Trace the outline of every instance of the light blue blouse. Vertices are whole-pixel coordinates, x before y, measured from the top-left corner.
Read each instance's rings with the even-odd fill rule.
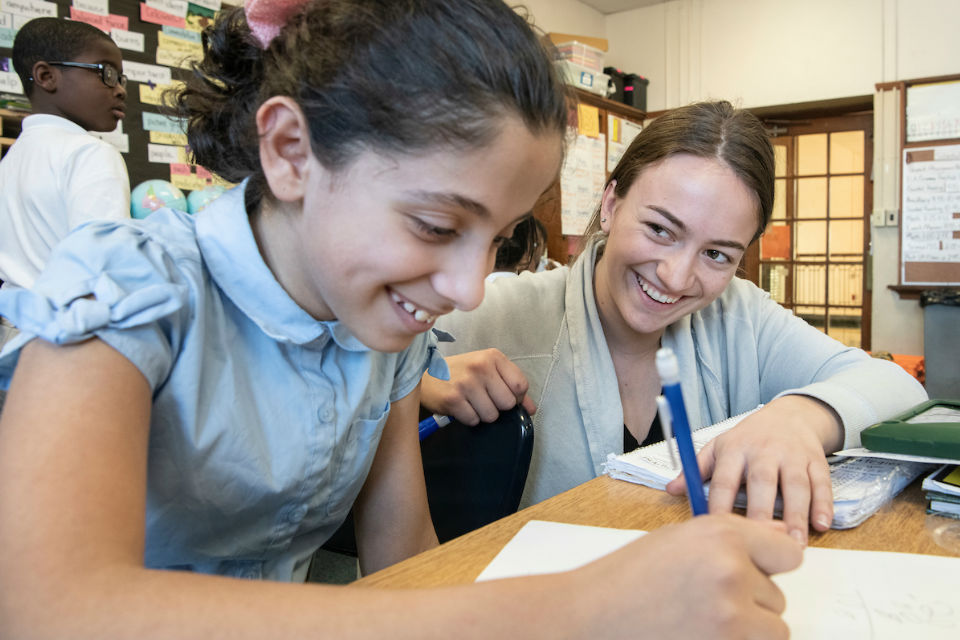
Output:
[[[60,244],[32,290],[0,291],[0,315],[9,317],[22,333],[0,353],[0,386],[7,388],[22,345],[37,336],[59,344],[76,343],[95,335],[129,359],[144,374],[153,391],[148,466],[145,565],[149,566],[245,577],[287,580],[303,577],[312,552],[343,522],[369,471],[391,403],[411,393],[426,368],[444,378],[448,375],[431,334],[423,334],[401,353],[378,353],[362,345],[342,323],[316,321],[289,297],[261,258],[244,210],[242,186],[229,191],[195,216],[167,209],[141,221],[94,222],[80,227]]]

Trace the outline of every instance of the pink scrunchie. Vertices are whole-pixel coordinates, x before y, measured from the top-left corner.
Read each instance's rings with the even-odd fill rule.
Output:
[[[276,37],[289,18],[309,0],[246,0],[244,6],[245,13],[247,22],[254,36],[259,42],[263,49],[267,48],[272,40]]]

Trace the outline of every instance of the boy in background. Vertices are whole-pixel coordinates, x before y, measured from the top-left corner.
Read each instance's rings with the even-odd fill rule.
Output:
[[[23,120],[21,134],[0,163],[0,279],[5,287],[31,287],[56,244],[74,228],[87,220],[127,218],[130,214],[130,186],[124,161],[117,149],[86,131],[112,132],[125,114],[126,78],[122,73],[122,54],[107,34],[88,24],[55,18],[38,18],[25,23],[14,38],[13,64],[34,112]],[[0,347],[12,331],[4,318],[5,327],[0,327]]]

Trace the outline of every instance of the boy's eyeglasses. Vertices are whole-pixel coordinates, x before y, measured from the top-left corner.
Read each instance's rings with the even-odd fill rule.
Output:
[[[102,81],[106,86],[111,88],[115,87],[119,84],[122,88],[126,88],[127,79],[126,75],[122,74],[112,65],[108,63],[91,63],[69,62],[47,62],[51,65],[98,70]]]

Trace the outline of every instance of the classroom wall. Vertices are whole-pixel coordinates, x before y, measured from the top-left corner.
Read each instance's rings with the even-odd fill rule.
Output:
[[[507,0],[511,6],[516,5],[522,14],[524,7],[535,17],[535,25],[544,32],[555,32],[581,35],[601,38],[606,37],[606,22],[603,14],[577,0],[526,0],[522,2]]]
[[[700,99],[726,98],[746,107],[770,106],[874,94],[874,83],[960,73],[960,40],[955,33],[960,20],[960,0],[684,0],[672,1],[604,16],[605,31],[584,33],[608,38],[607,63],[650,79],[647,97],[648,111],[672,108]],[[902,300],[886,286],[896,283],[899,254],[898,227],[872,227],[873,347],[899,353],[923,354],[923,314],[916,302]],[[570,2],[546,2],[530,3],[537,20],[547,24],[574,16]],[[891,174],[877,171],[875,188],[881,191]],[[883,128],[875,130],[875,147],[885,145]]]
[[[695,0],[676,0],[606,16],[606,36],[611,45],[606,60],[614,66],[649,77],[648,109],[653,111],[676,107],[698,99],[719,97],[738,100],[748,108],[871,94],[876,82],[955,73],[960,65],[960,41],[955,32],[960,20],[960,3],[955,0]]]

